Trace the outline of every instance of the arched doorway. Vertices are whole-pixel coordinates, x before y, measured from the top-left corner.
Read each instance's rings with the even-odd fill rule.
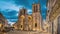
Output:
[[[58,18],[58,25],[57,30],[57,34],[60,34],[60,15]]]

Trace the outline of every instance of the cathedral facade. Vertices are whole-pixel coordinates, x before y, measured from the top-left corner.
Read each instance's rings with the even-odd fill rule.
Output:
[[[17,26],[19,30],[32,31],[38,31],[43,34],[45,33],[48,34],[60,34],[60,0],[48,0],[47,7],[48,8],[47,11],[46,22],[43,23],[43,27],[42,24],[42,18],[40,8],[40,4],[39,3],[35,4],[32,4],[32,14],[30,15],[27,14],[27,9],[23,8],[20,10],[19,14],[18,23],[17,21],[18,25],[19,26]]]
[[[21,9],[19,13],[18,22],[18,26],[17,27],[21,30],[26,30],[37,31],[41,31],[42,29],[41,23],[42,21],[41,22],[42,18],[40,11],[40,4],[33,4],[32,7],[32,14],[30,15],[27,14],[27,10],[24,8]]]

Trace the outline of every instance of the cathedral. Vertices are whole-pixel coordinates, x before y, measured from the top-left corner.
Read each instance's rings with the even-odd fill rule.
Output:
[[[40,34],[60,34],[60,0],[48,0],[47,5],[47,9],[48,7],[47,11],[46,20],[42,20],[41,12],[40,7],[41,9],[40,4],[41,3],[33,3],[32,6],[32,14],[31,15],[27,14],[27,9],[24,8],[20,9],[19,14],[18,20],[17,23],[17,29],[24,31],[38,31]],[[38,34],[36,32],[34,33]],[[43,24],[42,25],[42,23],[43,23]]]
[[[32,4],[32,14],[31,15],[27,14],[27,9],[24,8],[20,9],[19,13],[18,22],[19,26],[18,24],[18,29],[23,30],[27,30],[36,31],[40,31],[42,28],[41,24],[42,20],[41,22],[42,18],[40,8],[40,4],[39,3],[37,4],[33,3],[35,4]]]
[[[46,21],[45,20],[43,24],[43,22],[41,14],[41,9],[40,11],[41,6],[40,8],[40,3],[33,3],[32,6],[32,14],[30,16],[27,12],[27,8],[26,10],[23,6],[22,10],[21,8],[19,12],[18,20],[15,25],[16,27],[15,28],[16,30],[25,31],[28,33],[25,34],[29,33],[27,31],[32,31],[41,32],[41,34],[46,33],[45,34],[49,33],[48,29],[49,31],[48,25]],[[42,32],[43,32],[44,33],[42,33]],[[32,34],[33,34],[33,33],[32,32]]]

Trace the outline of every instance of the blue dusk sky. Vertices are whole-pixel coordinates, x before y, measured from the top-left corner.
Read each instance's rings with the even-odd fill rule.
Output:
[[[19,10],[20,9],[24,7],[27,9],[28,13],[28,14],[32,14],[32,4],[34,3],[38,3],[38,0],[0,0],[0,11],[7,20],[9,23],[10,24],[14,23],[18,20],[18,16]],[[45,19],[46,19],[46,14],[47,6],[46,8],[47,0],[40,0],[41,12],[42,18]]]

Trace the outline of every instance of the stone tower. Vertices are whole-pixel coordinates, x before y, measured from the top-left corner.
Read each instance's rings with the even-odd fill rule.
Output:
[[[33,4],[32,7],[33,14],[32,12],[33,24],[33,30],[36,31],[34,30],[41,31],[41,21],[42,17],[41,19],[40,8],[40,4],[38,3],[39,4]]]
[[[18,26],[20,30],[28,30],[28,26],[27,19],[28,19],[27,14],[27,10],[24,8],[23,7],[20,11],[19,15],[18,19],[19,17],[18,23],[20,24]]]

